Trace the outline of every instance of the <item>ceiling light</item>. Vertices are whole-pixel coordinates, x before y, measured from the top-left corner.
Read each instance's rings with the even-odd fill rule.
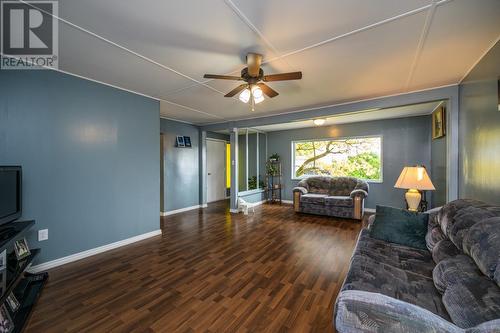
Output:
[[[253,86],[251,90],[252,94],[255,104],[257,104],[263,101],[264,99],[263,93],[260,87],[258,86]]]
[[[247,88],[240,93],[239,98],[243,103],[248,103],[248,102],[250,98],[251,93],[249,89]]]
[[[264,101],[264,97],[262,96],[258,97],[254,96],[254,100],[255,104],[257,104],[263,101]]]
[[[321,118],[317,119],[314,119],[313,122],[315,125],[319,126],[323,125],[326,121],[325,119]]]
[[[252,93],[255,98],[259,98],[263,96],[263,93],[260,87],[258,86],[253,86],[252,89]]]

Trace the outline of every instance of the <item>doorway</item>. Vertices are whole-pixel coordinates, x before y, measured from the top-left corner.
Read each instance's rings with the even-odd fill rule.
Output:
[[[212,202],[226,199],[226,142],[221,140],[207,139],[207,202]]]

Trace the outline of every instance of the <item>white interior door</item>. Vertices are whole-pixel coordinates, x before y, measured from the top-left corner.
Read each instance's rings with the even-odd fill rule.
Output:
[[[226,181],[225,177],[226,173],[225,167],[226,165],[225,161],[226,155],[226,143],[222,141],[207,140],[207,201],[210,202],[221,200],[226,198]]]

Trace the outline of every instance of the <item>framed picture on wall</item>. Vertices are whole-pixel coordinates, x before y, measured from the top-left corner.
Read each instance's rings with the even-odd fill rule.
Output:
[[[445,132],[446,124],[445,113],[446,115],[445,109],[443,106],[439,106],[432,114],[432,138],[435,139],[443,137],[446,133]]]
[[[176,146],[179,147],[185,147],[185,143],[184,138],[183,136],[177,136],[176,139]]]
[[[192,147],[190,137],[188,136],[184,136],[184,139],[185,147],[190,147],[188,148]]]

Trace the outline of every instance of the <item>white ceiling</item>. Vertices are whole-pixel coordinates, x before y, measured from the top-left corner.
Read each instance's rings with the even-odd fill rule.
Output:
[[[191,0],[173,1],[151,0],[134,1],[126,0],[59,0],[60,31],[59,56],[60,70],[85,77],[161,100],[161,116],[201,124],[256,117],[351,101],[390,95],[459,83],[470,69],[500,37],[500,0],[435,0],[308,0]],[[236,86],[238,82],[205,80],[203,73],[237,73],[242,69],[245,56],[248,51],[263,53],[266,73],[302,70],[303,80],[269,83],[280,95],[273,99],[267,99],[251,112],[247,105],[223,95]]]
[[[325,118],[325,122],[322,126],[328,126],[335,125],[368,121],[389,119],[410,117],[426,115],[430,115],[443,101],[438,101],[436,102],[431,102],[397,107],[384,109],[362,110],[355,112],[345,113]],[[266,132],[295,129],[301,128],[316,127],[314,124],[312,119],[268,125],[253,127],[255,129]]]

